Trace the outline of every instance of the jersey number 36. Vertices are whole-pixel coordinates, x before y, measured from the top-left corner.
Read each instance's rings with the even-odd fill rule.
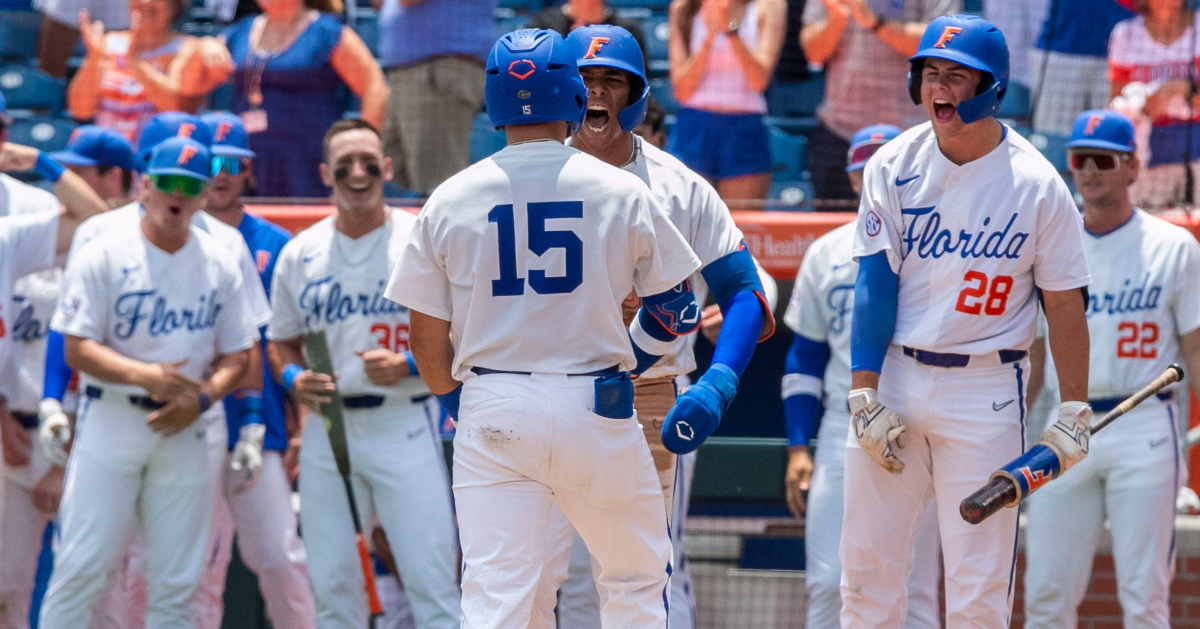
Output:
[[[576,201],[558,201],[554,202],[536,202],[527,204],[528,238],[527,249],[539,257],[553,249],[563,249],[565,257],[565,274],[561,276],[548,276],[544,270],[528,270],[528,283],[535,293],[544,295],[570,293],[581,285],[583,266],[583,243],[572,230],[546,230],[547,219],[572,218],[583,218],[583,203]],[[519,296],[525,293],[525,280],[518,275],[517,263],[514,206],[510,204],[496,205],[488,214],[488,222],[497,224],[499,279],[492,281],[492,296]]]

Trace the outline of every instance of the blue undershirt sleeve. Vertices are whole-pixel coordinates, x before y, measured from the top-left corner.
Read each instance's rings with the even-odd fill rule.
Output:
[[[43,398],[51,398],[62,402],[74,372],[67,364],[65,358],[65,337],[60,333],[51,330],[48,337],[43,384]]]
[[[789,447],[802,445],[806,446],[816,433],[823,413],[822,394],[823,377],[831,353],[828,344],[796,334],[787,354],[782,389]]]
[[[886,252],[881,252],[859,259],[860,266],[855,285],[855,300],[851,325],[851,371],[863,371],[880,372],[895,330],[898,301],[898,275],[891,269]]]
[[[741,377],[751,358],[761,335],[764,319],[763,305],[754,292],[743,291],[736,294],[721,306],[724,318],[714,351],[712,362],[724,364]]]

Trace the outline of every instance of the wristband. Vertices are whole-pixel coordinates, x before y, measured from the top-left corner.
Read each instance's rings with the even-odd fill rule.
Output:
[[[435,395],[442,407],[447,411],[451,418],[457,420],[459,412],[460,400],[463,387],[461,384],[450,392],[445,394]]]
[[[293,363],[285,366],[282,372],[281,377],[282,384],[288,392],[294,392],[295,386],[295,379],[306,370],[299,365]]]
[[[200,408],[201,413],[205,412],[212,406],[211,401],[209,397],[206,393],[201,392],[198,396],[198,400]]]
[[[237,410],[240,425],[259,424],[265,423],[262,416],[262,399],[261,392],[253,389],[242,389],[234,394],[233,399],[234,405]]]
[[[410,376],[418,376],[420,375],[418,367],[410,350],[403,353],[408,366]]]
[[[44,179],[52,183],[57,183],[66,169],[47,155],[46,153],[39,151],[35,165],[33,170]]]

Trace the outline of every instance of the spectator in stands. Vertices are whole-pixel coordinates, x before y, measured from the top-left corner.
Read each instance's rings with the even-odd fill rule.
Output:
[[[129,0],[130,26],[128,31],[106,32],[104,23],[90,20],[88,12],[81,11],[78,18],[87,53],[83,64],[70,83],[67,94],[67,103],[72,116],[81,121],[95,118],[95,124],[117,130],[131,141],[136,140],[142,125],[156,113],[163,111],[196,112],[209,92],[227,79],[233,68],[229,54],[210,38],[200,39],[176,32],[172,26],[185,10],[187,0]]]
[[[342,11],[341,0],[257,0],[264,14],[241,19],[221,35],[236,65],[232,111],[242,117],[257,156],[252,166],[260,197],[328,197],[329,189],[314,175],[322,161],[319,132],[343,117],[345,106],[338,89],[344,84],[361,99],[361,118],[377,128],[382,125],[389,91],[381,69],[362,39],[330,13]]]
[[[33,6],[43,14],[38,46],[39,66],[41,70],[53,76],[61,78],[67,75],[68,63],[81,33],[78,28],[80,11],[86,11],[96,20],[103,23],[110,30],[119,31],[128,30],[130,23],[130,16],[127,4],[121,0],[34,0]]]
[[[726,201],[764,200],[769,192],[772,170],[768,133],[764,121],[767,109],[764,94],[770,82],[780,55],[785,28],[786,5],[784,0],[672,0],[669,10],[669,53],[672,88],[681,106],[667,148],[690,168],[708,179]]]
[[[1031,80],[1032,127],[1037,131],[1065,135],[1070,135],[1075,118],[1081,111],[1106,107],[1110,97],[1107,59],[1109,36],[1117,22],[1133,17],[1130,12],[1112,0],[1050,0],[1046,16],[1035,49],[1029,52],[1029,69]],[[1013,58],[1020,55],[1014,51]]]
[[[50,154],[51,158],[78,175],[113,209],[133,201],[131,188],[136,164],[133,146],[123,135],[114,130],[94,125],[86,125],[76,129],[64,150]]]
[[[605,0],[570,0],[560,5],[547,7],[530,18],[526,28],[538,28],[556,31],[565,37],[573,30],[578,27],[600,24],[620,26],[631,33],[642,51],[647,50],[643,33],[639,21],[618,16],[612,8],[608,6]]]
[[[664,130],[665,116],[665,110],[652,94],[647,97],[647,113],[642,123],[632,131],[654,146],[661,149],[665,148],[666,142],[666,135]]]
[[[1160,208],[1184,203],[1190,205],[1197,201],[1197,167],[1200,163],[1200,128],[1195,124],[1200,118],[1200,97],[1197,93],[1196,59],[1200,57],[1200,18],[1188,0],[1137,0],[1134,5],[1142,14],[1121,22],[1112,30],[1109,46],[1109,75],[1114,108],[1133,117],[1148,141],[1139,140],[1138,144],[1147,146],[1146,167],[1132,189],[1134,203],[1144,208]],[[1190,163],[1191,169],[1183,168]]]
[[[496,0],[370,0],[379,10],[379,50],[391,93],[382,130],[385,154],[392,159],[394,180],[403,187],[426,195],[452,175],[468,166],[473,122],[483,103],[484,77],[484,60],[495,38],[493,31]]]
[[[817,201],[842,200],[846,203],[821,205],[818,209],[847,210],[856,208],[858,196],[850,186],[844,167],[850,139],[855,131],[870,124],[881,123],[909,128],[927,117],[920,107],[912,104],[907,87],[908,57],[915,54],[919,40],[929,22],[938,16],[962,12],[962,0],[808,0],[800,41],[810,62],[823,64],[825,69],[825,97],[817,112],[819,126],[808,135],[807,164]]]

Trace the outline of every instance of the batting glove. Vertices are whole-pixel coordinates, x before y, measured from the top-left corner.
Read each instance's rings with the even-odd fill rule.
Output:
[[[1087,457],[1089,448],[1091,409],[1087,403],[1074,401],[1059,404],[1057,421],[1044,432],[1038,442],[1050,448],[1058,456],[1062,473]]]
[[[47,459],[52,465],[63,467],[67,464],[69,454],[68,447],[72,439],[72,432],[68,418],[64,412],[59,401],[52,398],[47,398],[40,401],[38,411],[39,419],[38,440]]]
[[[888,409],[879,402],[877,390],[872,388],[853,389],[849,395],[849,405],[856,438],[863,451],[879,466],[891,473],[900,474],[904,468],[904,464],[895,456],[893,445],[897,448],[903,448],[902,437],[906,429],[896,413]]]
[[[263,461],[263,442],[265,434],[265,425],[257,423],[243,425],[239,432],[239,439],[235,445],[230,464],[231,470],[242,475],[238,481],[234,490],[234,494],[242,494],[255,486],[261,473]]]
[[[739,378],[733,370],[721,363],[714,363],[697,382],[689,387],[677,400],[665,419],[661,434],[663,444],[671,453],[686,454],[696,450],[717,428],[724,413],[736,395]]]

